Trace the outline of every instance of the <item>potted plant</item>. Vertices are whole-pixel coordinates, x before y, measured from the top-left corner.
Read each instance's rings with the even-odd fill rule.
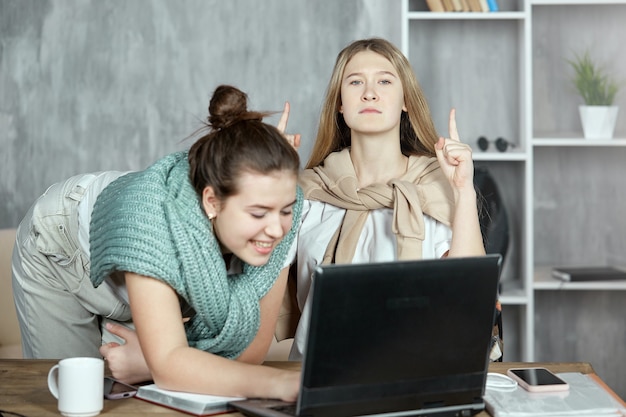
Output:
[[[585,139],[608,139],[612,138],[618,111],[618,106],[613,105],[615,97],[619,89],[618,83],[612,78],[590,58],[588,50],[582,55],[576,54],[574,59],[567,61],[574,70],[573,84],[584,101],[584,105],[579,106],[579,110]]]

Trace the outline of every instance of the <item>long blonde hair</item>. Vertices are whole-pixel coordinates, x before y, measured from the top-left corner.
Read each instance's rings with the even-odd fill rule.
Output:
[[[316,140],[306,167],[310,168],[320,165],[330,153],[341,150],[351,145],[350,129],[339,111],[341,104],[341,83],[346,65],[357,53],[365,51],[372,51],[386,58],[397,71],[402,84],[407,112],[403,112],[401,117],[400,134],[401,151],[405,156],[414,155],[435,156],[434,146],[439,137],[435,128],[427,101],[408,60],[400,50],[387,40],[379,38],[371,38],[355,41],[344,48],[337,57],[331,78],[328,85],[321,113]]]

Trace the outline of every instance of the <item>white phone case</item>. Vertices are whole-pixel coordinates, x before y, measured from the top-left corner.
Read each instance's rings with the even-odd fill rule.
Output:
[[[521,387],[530,392],[556,392],[569,390],[569,384],[547,369],[545,368],[512,368],[507,370],[507,375],[517,382]],[[535,381],[528,381],[514,372],[518,370],[534,370],[543,376],[554,380],[554,383],[538,383]]]

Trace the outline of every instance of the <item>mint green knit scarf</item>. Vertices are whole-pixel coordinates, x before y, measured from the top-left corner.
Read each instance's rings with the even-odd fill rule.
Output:
[[[166,281],[196,311],[196,315],[185,325],[189,345],[228,358],[236,358],[247,348],[257,333],[260,323],[259,301],[273,285],[286,261],[287,255],[298,231],[294,226],[274,250],[267,264],[257,267],[244,264],[242,274],[229,275],[211,225],[190,182],[187,152],[178,152],[161,159],[146,170],[127,174],[107,186],[99,196],[94,207],[90,226],[91,280],[95,286],[100,285],[106,277],[115,271],[128,271]],[[299,225],[303,198],[302,191],[297,188],[297,201],[293,209],[293,225]]]

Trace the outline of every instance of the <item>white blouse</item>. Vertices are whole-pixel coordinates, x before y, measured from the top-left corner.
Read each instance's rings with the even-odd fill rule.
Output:
[[[291,360],[302,360],[308,328],[310,310],[309,295],[313,272],[316,265],[321,264],[327,247],[332,237],[343,221],[346,210],[323,202],[304,200],[302,220],[297,243],[297,301],[302,314],[299,322],[289,358]],[[352,263],[382,262],[397,260],[397,245],[395,235],[392,231],[393,210],[389,208],[383,208],[370,211],[357,244],[356,251]],[[434,220],[431,216],[424,215],[425,237],[422,246],[422,259],[440,258],[449,250],[452,234],[451,228]]]

